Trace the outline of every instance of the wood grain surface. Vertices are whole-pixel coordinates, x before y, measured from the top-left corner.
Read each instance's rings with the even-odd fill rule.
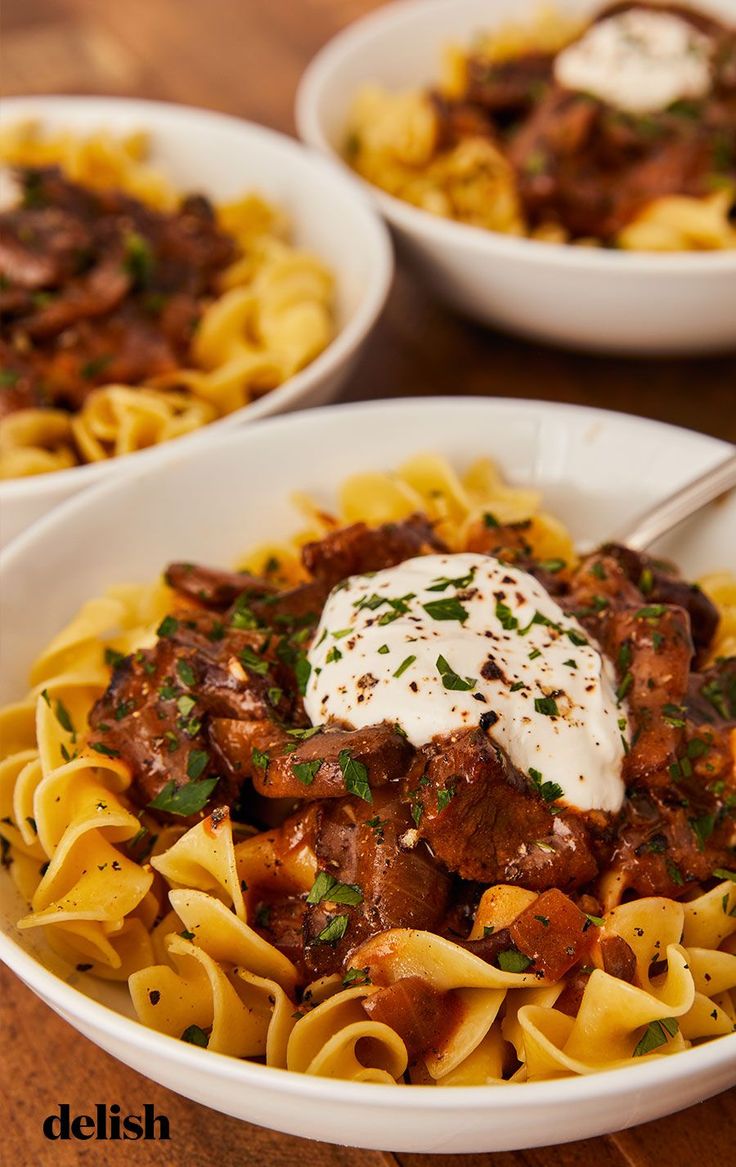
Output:
[[[231,1165],[325,1167],[511,1167],[728,1167],[736,1160],[736,1090],[666,1119],[604,1138],[515,1153],[439,1157],[359,1151],[284,1136],[227,1118],[175,1095],[111,1059],[53,1014],[4,968],[0,972],[0,1018],[4,1040],[0,1077],[0,1161],[20,1167],[135,1163],[141,1167]],[[6,0],[3,8],[2,93],[93,93],[151,97],[219,109],[293,133],[293,97],[301,71],[312,54],[336,31],[379,4],[377,0],[72,0]],[[385,315],[344,395],[346,399],[462,393],[470,395],[528,397],[588,404],[648,416],[736,441],[736,361],[733,356],[693,360],[610,359],[562,352],[487,331],[461,320],[431,300],[402,263]],[[44,1117],[65,1101],[74,1113],[87,1113],[96,1102],[118,1103],[123,1113],[137,1113],[146,1101],[170,1118],[171,1142],[101,1143],[47,1142],[40,1128]]]

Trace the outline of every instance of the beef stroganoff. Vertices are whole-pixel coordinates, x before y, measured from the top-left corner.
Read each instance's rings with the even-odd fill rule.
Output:
[[[153,587],[119,586],[88,603],[34,664],[29,696],[1,712],[0,831],[11,873],[29,908],[17,927],[43,930],[50,949],[79,971],[128,983],[139,1019],[156,1030],[221,1053],[313,1074],[364,1081],[449,1085],[517,1083],[614,1067],[733,1033],[736,1018],[736,581],[726,571],[690,585],[672,566],[609,543],[581,560],[562,524],[541,509],[537,492],[507,487],[487,461],[459,476],[439,457],[422,454],[393,474],[361,474],[343,484],[337,518],[300,498],[309,528],[293,541],[255,549],[235,572],[176,562]]]
[[[187,434],[271,391],[314,359],[335,334],[332,274],[317,257],[292,245],[288,221],[281,211],[254,192],[216,207],[200,194],[181,195],[148,161],[149,145],[146,135],[47,133],[37,123],[21,123],[0,132],[0,160],[11,183],[0,217],[0,478],[24,477],[120,456]]]
[[[699,11],[697,5],[626,1],[605,6],[584,26],[542,5],[536,20],[477,34],[471,45],[449,45],[436,86],[393,92],[371,83],[358,91],[348,115],[343,150],[347,162],[367,181],[430,213],[489,230],[551,242],[650,251],[718,250],[736,247],[736,31]]]

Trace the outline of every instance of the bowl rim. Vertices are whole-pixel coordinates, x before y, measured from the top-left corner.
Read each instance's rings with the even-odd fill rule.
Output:
[[[632,251],[576,246],[569,243],[550,242],[513,235],[441,217],[398,198],[371,183],[352,170],[330,141],[324,129],[319,110],[324,89],[345,57],[358,56],[366,37],[400,27],[405,31],[435,11],[446,9],[455,11],[464,0],[394,0],[353,22],[330,38],[310,61],[300,79],[295,98],[295,119],[299,135],[304,142],[323,153],[344,170],[373,198],[391,224],[414,236],[490,259],[502,255],[533,267],[546,264],[600,273],[611,277],[614,273],[635,276],[689,274],[705,275],[736,271],[736,250],[667,252]],[[522,0],[532,8],[531,0]]]
[[[662,1088],[686,1078],[733,1066],[736,1084],[736,1032],[688,1050],[585,1075],[525,1083],[520,1090],[493,1092],[488,1085],[444,1087],[412,1085],[410,1092],[386,1090],[384,1084],[325,1079],[207,1051],[208,1061],[200,1061],[202,1051],[154,1030],[91,997],[47,968],[15,939],[10,930],[0,929],[0,959],[51,1008],[98,1034],[196,1074],[210,1065],[213,1077],[309,1099],[400,1110],[404,1107],[457,1112],[476,1108],[526,1110],[530,1107],[582,1102],[636,1089]],[[244,427],[236,431],[209,435],[209,446],[220,447],[257,440],[261,434],[291,426],[318,427],[323,414],[345,413],[347,425],[355,416],[437,408],[484,409],[502,414],[516,411],[527,416],[544,412],[634,425],[663,436],[673,431],[719,450],[731,443],[665,422],[584,405],[528,399],[459,397],[442,397],[390,399],[341,404],[269,418],[254,432]],[[125,490],[125,479],[111,479],[97,491],[76,494],[16,537],[0,554],[0,583],[2,570],[36,541],[40,545],[47,530],[57,524],[73,524],[78,513],[91,506],[99,506],[108,494]],[[186,457],[194,459],[207,448],[203,442],[199,447],[190,446]],[[148,469],[149,479],[166,469],[164,461]]]
[[[214,426],[217,434],[283,411],[296,410],[302,397],[336,372],[359,348],[368,337],[384,309],[393,282],[395,267],[393,246],[388,229],[368,198],[331,161],[287,134],[231,114],[175,102],[101,95],[42,94],[5,96],[0,113],[0,126],[26,114],[42,118],[50,112],[63,117],[64,112],[99,108],[102,123],[107,110],[123,113],[127,110],[142,120],[158,118],[196,124],[204,132],[213,124],[238,130],[255,142],[271,142],[294,160],[300,159],[337,188],[362,221],[361,230],[370,269],[368,277],[361,282],[361,298],[351,319],[337,332],[324,350],[302,369],[258,400],[180,437],[115,458],[74,466],[48,473],[0,481],[0,503],[42,498],[48,494],[50,503],[64,487],[81,489],[125,472],[144,468],[173,450],[187,450],[207,438]],[[159,129],[148,127],[154,143]],[[341,275],[334,269],[337,284]]]

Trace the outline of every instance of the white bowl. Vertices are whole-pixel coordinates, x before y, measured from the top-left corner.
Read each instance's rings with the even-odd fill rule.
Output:
[[[725,443],[658,423],[580,407],[503,400],[433,399],[342,406],[279,418],[178,451],[170,460],[72,500],[16,540],[0,557],[0,611],[5,641],[0,703],[20,696],[31,660],[83,601],[113,582],[152,580],[170,558],[228,565],[253,542],[290,534],[298,525],[288,494],[301,488],[329,506],[341,481],[355,471],[393,467],[418,450],[439,450],[460,468],[481,454],[496,457],[511,481],[541,487],[547,507],[563,517],[580,540],[598,540],[649,502],[721,460],[729,448]],[[312,1078],[212,1054],[148,1030],[134,1020],[126,989],[74,973],[68,984],[47,970],[35,931],[18,932],[13,924],[23,910],[6,872],[0,879],[0,957],[46,1002],[86,1036],[146,1076],[219,1111],[294,1134],[339,1143],[402,1151],[468,1152],[511,1149],[584,1138],[647,1121],[699,1101],[736,1083],[736,1034],[679,1054],[591,1076],[508,1087],[402,1088]],[[736,496],[686,524],[659,547],[692,574],[736,564]]]
[[[205,427],[207,433],[225,430],[271,415],[332,400],[351,370],[386,301],[394,272],[390,238],[383,224],[356,187],[316,155],[286,136],[236,118],[203,110],[154,102],[113,98],[45,97],[4,99],[0,125],[31,118],[40,120],[44,126],[83,133],[103,129],[120,132],[143,129],[151,133],[152,165],[162,170],[182,193],[203,192],[217,201],[231,199],[251,189],[258,190],[285,210],[293,223],[295,241],[319,254],[336,276],[337,336],[311,364],[261,399]],[[166,456],[167,444],[113,460],[0,483],[0,546],[56,504],[77,491],[127,471],[138,471]],[[204,437],[205,429],[175,440],[177,447],[193,445]]]
[[[553,343],[607,352],[667,354],[714,351],[736,345],[736,252],[663,254],[606,251],[516,238],[440,218],[397,199],[355,177],[372,192],[379,208],[440,296],[479,321]],[[347,115],[353,96],[365,83],[376,83],[392,90],[410,89],[438,81],[443,48],[449,43],[467,44],[479,29],[494,29],[510,21],[533,20],[539,0],[405,0],[385,6],[340,33],[321,50],[305,72],[297,95],[296,118],[301,137],[349,169],[340,156]],[[585,17],[602,8],[602,0],[555,0],[555,10]],[[732,22],[735,16],[733,0],[694,0],[694,5]]]

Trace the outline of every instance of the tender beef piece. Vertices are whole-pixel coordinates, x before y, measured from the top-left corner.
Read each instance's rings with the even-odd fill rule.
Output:
[[[153,648],[139,651],[116,668],[110,684],[89,715],[93,739],[128,762],[133,775],[132,796],[140,805],[147,805],[170,780],[178,787],[190,781],[190,755],[193,750],[204,751],[209,761],[199,777],[221,776],[215,795],[216,802],[236,802],[243,779],[235,768],[226,770],[210,739],[211,719],[236,717],[264,722],[273,711],[291,715],[290,671],[275,655],[278,646],[258,632],[229,630],[221,635],[216,621],[206,614],[196,619],[187,617],[169,619],[169,635],[162,635]],[[275,709],[268,693],[276,687],[282,691]]]
[[[500,748],[480,730],[469,730],[435,740],[420,752],[425,761],[424,773],[406,792],[418,820],[418,835],[427,841],[437,858],[465,879],[488,883],[502,882],[520,884],[535,891],[554,886],[572,889],[589,881],[597,872],[587,826],[579,816],[565,811],[553,817],[547,804],[536,794]]]
[[[424,515],[414,515],[400,523],[389,523],[373,529],[362,523],[333,531],[320,541],[306,544],[302,550],[302,559],[305,567],[313,577],[328,588],[353,575],[364,574],[397,565],[408,559],[427,553],[447,550],[434,533],[432,525]]]
[[[268,596],[277,592],[275,586],[265,579],[244,573],[232,572],[181,562],[174,562],[167,567],[164,576],[166,583],[178,593],[208,608],[222,612],[226,611],[243,595],[246,599]]]
[[[447,150],[469,138],[495,138],[495,128],[487,112],[469,101],[448,100],[435,89],[428,93],[436,115],[437,150]]]
[[[445,1045],[461,1017],[461,1007],[454,992],[439,992],[424,978],[417,976],[407,976],[363,999],[362,1005],[371,1020],[384,1023],[397,1032],[405,1044],[410,1063],[429,1053],[438,1054]]]
[[[640,608],[606,612],[603,616],[601,638],[604,649],[617,665],[620,681],[618,691],[628,702],[632,734],[631,744],[624,763],[624,774],[628,782],[668,782],[666,769],[674,762],[683,738],[683,712],[693,651],[688,616],[682,609],[663,605],[645,605]]]
[[[585,967],[575,971],[568,979],[562,992],[554,1002],[554,1009],[567,1015],[573,1017],[577,1016],[582,1002],[583,996],[589,980],[591,969]]]
[[[609,934],[604,933],[600,939],[600,949],[604,972],[616,978],[632,984],[635,979],[637,966],[635,954],[629,944],[621,937],[613,933]]]
[[[604,612],[631,608],[638,610],[648,602],[639,590],[629,579],[620,563],[612,556],[597,552],[582,561],[571,578],[569,592],[562,602],[562,606],[574,614],[590,633],[600,639]]]
[[[717,727],[736,727],[736,657],[723,658],[701,673],[694,673],[689,676],[686,705],[689,718],[696,723],[710,724]]]
[[[249,921],[256,931],[277,948],[303,973],[303,923],[307,905],[303,896],[280,896],[273,892],[264,892],[255,898],[253,917]]]
[[[314,977],[344,968],[353,949],[371,936],[396,926],[435,931],[446,910],[450,888],[450,878],[434,861],[424,844],[406,846],[406,837],[413,825],[407,808],[391,787],[374,791],[371,804],[354,797],[321,803],[316,848],[319,866],[341,882],[358,885],[363,901],[357,906],[323,903],[309,906],[305,918],[305,961]],[[320,940],[320,934],[336,915],[346,915],[348,920],[344,936],[332,942]]]
[[[319,582],[308,582],[287,590],[255,600],[251,605],[253,611],[264,625],[285,629],[293,629],[308,628],[317,625],[330,589]]]
[[[626,887],[633,887],[640,895],[664,895],[680,898],[697,881],[706,880],[717,867],[732,868],[736,838],[736,787],[729,727],[687,723],[676,761],[667,772],[668,783],[633,788],[627,798],[616,828],[609,865],[623,873]]]
[[[21,172],[25,188],[24,203],[0,215],[0,270],[10,285],[3,293],[10,340],[22,346],[35,376],[43,386],[44,402],[77,411],[95,385],[114,382],[135,385],[180,367],[189,354],[192,335],[207,297],[216,291],[218,273],[236,256],[233,241],[220,232],[206,199],[186,199],[177,212],[161,213],[118,191],[91,192],[70,182],[55,168],[27,168]],[[25,402],[10,400],[16,409]]]
[[[707,193],[718,130],[709,127],[709,101],[702,102],[703,114],[696,121],[667,111],[638,118],[619,112],[587,95],[571,92],[553,84],[509,143],[509,157],[516,171],[520,199],[531,222],[558,221],[574,236],[592,236],[609,240],[654,198],[677,194],[699,196]],[[627,131],[622,140],[619,130],[622,125]]]
[[[38,408],[47,403],[41,383],[24,357],[0,338],[0,368],[5,376],[0,387],[0,420],[21,409]]]
[[[696,649],[703,650],[709,646],[717,630],[719,619],[718,609],[698,585],[680,578],[675,567],[621,545],[609,543],[601,547],[601,554],[616,560],[623,570],[626,576],[645,596],[644,602],[650,604],[662,603],[679,606],[688,612],[693,640]]]
[[[452,941],[479,958],[494,966],[499,967],[498,959],[501,952],[505,952],[514,947],[508,927],[490,932],[486,935],[473,939],[464,939],[454,936],[447,937]]]
[[[543,53],[529,52],[521,56],[505,60],[489,61],[479,57],[470,57],[468,61],[468,82],[465,96],[467,100],[494,114],[522,116],[530,110],[552,80],[554,57]]]
[[[212,731],[218,752],[230,770],[250,775],[258,793],[271,798],[295,798],[309,800],[344,797],[348,790],[340,759],[346,764],[351,760],[367,770],[367,781],[370,788],[378,788],[402,779],[412,762],[413,748],[394,726],[384,723],[357,730],[348,730],[331,727],[315,732],[296,729],[290,737],[289,732],[266,726],[261,729],[243,721],[220,721],[213,724]],[[253,747],[268,754],[258,766],[253,763]]]

